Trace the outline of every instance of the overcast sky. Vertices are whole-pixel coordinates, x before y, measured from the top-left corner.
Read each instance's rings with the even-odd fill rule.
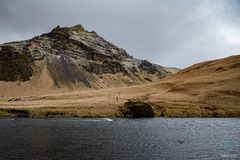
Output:
[[[240,0],[0,0],[0,43],[27,39],[32,37],[49,31],[54,27],[58,25],[63,26],[72,26],[78,24],[82,24],[87,30],[96,32],[107,40],[126,50],[130,54],[137,58],[145,59],[158,64],[166,66],[173,66],[183,68],[195,63],[205,60],[220,58],[240,53]]]

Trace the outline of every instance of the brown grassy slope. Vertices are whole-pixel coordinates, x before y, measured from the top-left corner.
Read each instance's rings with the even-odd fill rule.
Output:
[[[166,98],[161,98],[161,94],[162,93],[158,92],[150,96],[149,100],[155,103],[159,103],[162,99],[166,103],[172,107],[177,108],[183,108],[189,105],[191,108],[195,108],[194,111],[195,112],[201,111],[202,116],[210,113],[216,116],[223,116],[221,115],[231,116],[240,115],[240,56],[236,55],[222,59],[211,61],[204,62],[194,65],[183,70],[172,76],[165,79],[154,85],[156,89],[157,88],[162,88],[167,84],[165,95],[162,96]],[[186,115],[188,111],[187,109]]]
[[[38,117],[53,116],[61,116],[66,117],[70,116],[91,117],[113,117],[118,111],[118,106],[123,104],[129,99],[138,99],[150,103],[154,108],[156,116],[179,117],[240,117],[240,54],[223,59],[205,62],[197,64],[185,69],[174,75],[166,78],[156,83],[149,84],[130,87],[115,88],[96,90],[89,90],[66,93],[62,93],[43,95],[33,95],[18,96],[17,102],[15,97],[3,96],[0,100],[0,108],[10,108],[25,109],[29,111],[29,115]],[[16,101],[7,101],[14,97]]]

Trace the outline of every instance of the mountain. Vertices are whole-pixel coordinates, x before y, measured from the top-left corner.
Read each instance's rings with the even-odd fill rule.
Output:
[[[178,69],[170,68],[165,68],[159,65],[153,64],[145,60],[140,60],[132,57],[124,50],[110,43],[101,37],[95,32],[89,32],[80,25],[77,25],[73,27],[56,27],[51,32],[37,36],[29,40],[17,42],[7,43],[0,46],[0,81],[11,82],[16,82],[21,86],[24,88],[39,88],[39,90],[44,89],[44,92],[50,88],[62,88],[83,89],[92,88],[96,89],[103,88],[128,86],[140,84],[144,84],[150,82],[155,82],[164,77],[178,71]],[[7,84],[2,82],[7,91],[10,88],[6,88]],[[13,83],[10,84],[12,88]]]
[[[113,88],[108,88],[96,90],[86,90],[75,92],[53,94],[45,95],[46,94],[38,95],[29,94],[24,96],[24,90],[11,94],[6,90],[2,96],[0,96],[0,115],[17,115],[25,113],[33,117],[115,117],[119,110],[119,106],[123,105],[130,100],[133,100],[146,103],[152,106],[157,117],[240,117],[240,55],[234,55],[226,58],[199,63],[191,66],[173,75],[163,78],[156,82],[136,86]],[[2,91],[4,86],[3,85],[1,89]]]
[[[119,106],[124,105],[128,101],[146,105],[152,107],[156,116],[169,117],[240,117],[240,55],[231,56],[226,58],[198,63],[180,71],[175,68],[163,67],[149,62],[145,60],[140,60],[132,57],[124,50],[108,42],[94,32],[88,32],[80,25],[72,27],[55,28],[50,32],[25,41],[7,43],[0,46],[0,116],[12,116],[25,115],[35,117],[50,117],[113,117],[119,114]]]

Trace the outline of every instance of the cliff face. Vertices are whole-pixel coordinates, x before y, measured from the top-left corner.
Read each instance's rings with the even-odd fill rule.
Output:
[[[108,42],[94,32],[88,32],[80,25],[72,27],[66,27],[62,28],[58,27],[54,28],[51,32],[33,38],[29,40],[19,42],[7,43],[0,46],[0,81],[30,81],[35,77],[39,77],[45,68],[47,69],[47,73],[54,83],[54,86],[60,87],[65,86],[69,87],[78,86],[89,88],[96,88],[115,87],[142,84],[149,82],[156,81],[172,73],[167,69],[161,66],[153,64],[145,60],[136,59],[131,56],[124,50]]]
[[[10,46],[3,46],[1,47],[0,56],[0,80],[7,81],[14,81],[16,80],[25,81],[29,80],[31,75],[32,75],[32,70],[31,66],[32,62],[32,58],[30,52],[26,52],[28,51],[22,53],[14,47]]]

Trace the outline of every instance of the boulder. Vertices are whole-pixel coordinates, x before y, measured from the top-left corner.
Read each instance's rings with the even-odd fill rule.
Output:
[[[148,104],[144,102],[138,101],[129,101],[124,104],[124,105],[119,108],[120,115],[121,117],[130,118],[150,118],[155,116],[155,114],[153,108]]]

